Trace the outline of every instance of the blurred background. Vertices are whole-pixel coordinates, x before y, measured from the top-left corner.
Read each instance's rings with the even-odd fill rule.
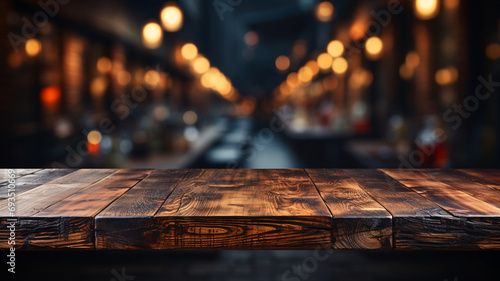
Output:
[[[0,116],[2,127],[0,166],[11,167],[242,168],[294,168],[467,167],[499,167],[500,101],[496,92],[500,79],[500,1],[437,0],[345,1],[287,0],[263,1],[233,0],[181,0],[174,2],[155,0],[134,1],[130,0],[5,0],[0,2]]]

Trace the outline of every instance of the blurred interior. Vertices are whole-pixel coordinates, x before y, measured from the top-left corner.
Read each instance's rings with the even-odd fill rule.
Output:
[[[258,1],[233,0],[225,1],[180,0],[176,2],[117,0],[2,0],[0,4],[0,30],[5,36],[0,37],[0,117],[2,129],[0,166],[10,167],[243,168],[284,168],[477,167],[499,167],[500,110],[495,81],[500,81],[500,2],[491,0],[337,1],[294,0]]]

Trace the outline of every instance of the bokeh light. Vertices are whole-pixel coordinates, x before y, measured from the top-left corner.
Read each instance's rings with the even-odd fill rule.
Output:
[[[163,37],[163,33],[161,27],[156,23],[152,22],[145,25],[142,32],[143,42],[144,46],[149,49],[155,49],[161,46]]]
[[[181,10],[177,5],[177,4],[173,2],[169,2],[162,10],[160,15],[163,27],[166,31],[171,32],[175,32],[181,29],[183,24],[183,14]]]
[[[291,72],[287,77],[287,83],[290,88],[294,88],[298,86],[299,85],[299,81],[298,74],[295,72]]]
[[[332,65],[333,59],[328,53],[323,53],[318,56],[317,61],[318,66],[321,70],[325,70],[329,69]]]
[[[333,4],[327,1],[323,1],[316,6],[315,10],[315,14],[317,19],[322,22],[326,22],[331,20],[333,16],[334,8]]]
[[[191,60],[197,57],[198,53],[198,48],[193,44],[191,43],[187,43],[182,46],[181,51],[182,57],[186,60]]]
[[[193,61],[193,65],[192,66],[194,71],[198,74],[202,74],[206,72],[210,69],[210,62],[206,58],[202,56],[199,56]]]
[[[198,117],[196,113],[193,111],[186,111],[183,115],[183,120],[186,125],[194,125],[197,121]]]
[[[282,55],[278,57],[277,57],[275,61],[275,65],[278,70],[281,71],[287,71],[290,66],[290,61],[288,57],[283,55]]]
[[[344,47],[343,43],[338,40],[334,40],[330,42],[327,47],[327,52],[333,57],[338,57],[342,55],[344,51]]]
[[[339,57],[334,60],[332,66],[332,70],[337,74],[343,74],[347,71],[348,67],[348,64],[345,58]]]
[[[453,84],[454,83],[458,80],[459,74],[457,69],[453,67],[447,67],[449,68],[444,68],[437,71],[435,75],[435,79],[436,83],[442,86],[447,85]]]
[[[42,103],[46,106],[51,106],[55,105],[60,101],[61,97],[61,91],[59,87],[55,86],[48,86],[41,90],[40,97]]]
[[[500,44],[494,43],[490,44],[489,44],[486,49],[486,55],[489,59],[494,60],[500,59]]]
[[[145,85],[151,88],[153,88],[159,85],[161,77],[159,72],[155,70],[150,70],[146,72],[143,79]]]
[[[405,60],[407,67],[415,69],[413,68],[415,68],[419,66],[420,62],[420,58],[419,54],[415,51],[412,51],[408,53]]]
[[[365,46],[366,53],[368,58],[373,59],[378,59],[380,56],[382,52],[383,48],[383,43],[381,39],[377,37],[371,37],[366,41]]]
[[[33,38],[26,41],[25,49],[27,54],[32,57],[37,56],[41,51],[42,46],[39,40]]]
[[[438,14],[439,10],[439,1],[437,0],[415,0],[415,13],[417,17],[418,18],[424,20],[432,19],[433,18]]]
[[[102,57],[98,59],[97,64],[97,70],[101,73],[105,74],[110,72],[112,68],[112,63],[110,59],[106,57]]]
[[[95,130],[94,130],[90,132],[89,132],[87,136],[87,141],[91,144],[96,145],[100,143],[102,138],[102,137],[101,133]]]
[[[244,36],[244,40],[246,45],[250,46],[254,46],[258,44],[259,40],[259,38],[258,34],[254,31],[248,31]]]

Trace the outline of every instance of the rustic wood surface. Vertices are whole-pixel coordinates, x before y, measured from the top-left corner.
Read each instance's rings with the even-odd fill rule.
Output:
[[[203,170],[197,169],[183,170],[47,169],[16,169],[16,190],[8,190],[8,172],[3,168],[0,172],[0,223],[4,226],[15,220],[16,248],[23,249],[300,249],[393,249],[400,250],[431,249],[442,250],[449,249],[500,250],[500,170],[332,170],[328,169],[250,170]],[[0,248],[9,248],[8,239],[12,233],[6,226],[0,229]]]

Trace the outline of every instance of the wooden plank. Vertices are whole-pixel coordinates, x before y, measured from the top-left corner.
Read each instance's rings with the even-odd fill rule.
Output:
[[[8,172],[9,170],[13,170],[16,177],[16,179],[18,179],[26,175],[28,175],[36,172],[42,170],[40,169],[0,169],[0,183],[2,184],[6,182],[10,179],[10,176]]]
[[[433,169],[431,170],[418,170],[421,172],[433,178],[434,180],[442,182],[450,186],[473,196],[473,197],[494,205],[500,208],[500,184],[496,184],[495,182],[489,180],[487,176],[479,178],[457,170],[449,170]]]
[[[394,249],[450,249],[468,246],[469,240],[464,240],[461,232],[460,221],[434,203],[424,198],[412,190],[380,171],[376,170],[345,170],[345,172],[358,182],[365,191],[391,213],[393,221]]]
[[[318,247],[320,243],[328,245],[331,241],[331,215],[306,173],[302,170],[285,171],[265,170],[191,170],[166,200],[152,220],[143,222],[142,229],[150,229],[145,232],[137,232],[126,239],[127,245],[119,245],[119,248],[181,249],[307,249]],[[287,180],[284,175],[294,174],[293,180]],[[139,219],[132,223],[136,228]]]
[[[15,190],[15,195],[18,196],[21,194],[34,188],[52,181],[76,171],[72,169],[44,169],[46,170],[41,170],[34,173],[31,173],[15,179],[15,184],[14,182]],[[5,182],[0,185],[0,200],[4,199],[8,197],[8,190],[9,182]]]
[[[2,224],[6,224],[8,219],[16,219],[16,247],[23,248],[58,248],[63,247],[86,248],[93,247],[93,240],[83,239],[77,233],[76,238],[72,231],[76,228],[65,220],[67,218],[57,217],[45,220],[43,224],[38,223],[37,219],[32,217],[36,214],[61,200],[82,189],[94,183],[99,181],[115,172],[115,170],[106,169],[98,170],[82,169],[53,181],[32,189],[16,197],[15,202],[15,211],[11,212],[8,208],[8,199],[0,200],[0,220]],[[0,228],[0,248],[8,248],[7,239],[10,234],[9,230],[5,228]],[[85,218],[80,221],[74,223],[78,226],[87,226],[92,228],[92,221]]]
[[[500,184],[500,170],[494,169],[460,169],[457,171],[460,171],[464,173],[479,179],[482,179],[486,181],[492,182],[496,184]]]
[[[461,236],[460,248],[483,249],[500,249],[500,208],[476,198],[471,195],[421,172],[416,170],[383,170],[387,174],[426,198],[432,201],[453,215],[460,224],[460,228],[457,229]],[[443,245],[439,248],[442,249]]]
[[[100,249],[121,248],[149,248],[145,243],[149,240],[139,240],[133,241],[129,240],[134,237],[138,237],[153,230],[149,227],[154,216],[169,195],[185,176],[189,170],[156,170],[147,177],[124,194],[96,216],[96,247]]]
[[[372,198],[361,188],[357,182],[341,170],[336,170],[316,169],[312,170],[308,169],[307,172],[318,189],[320,194],[328,207],[333,216],[333,248],[341,250],[344,249],[392,249],[392,216],[386,209]]]
[[[57,244],[60,249],[62,242],[65,248],[95,248],[95,217],[98,213],[149,174],[152,170],[119,170],[100,181],[81,190],[63,199],[30,217],[31,227],[35,229],[42,229],[30,238],[30,246],[43,247],[51,247]],[[61,228],[45,227],[48,225],[64,225],[65,238],[61,239],[60,234]]]

